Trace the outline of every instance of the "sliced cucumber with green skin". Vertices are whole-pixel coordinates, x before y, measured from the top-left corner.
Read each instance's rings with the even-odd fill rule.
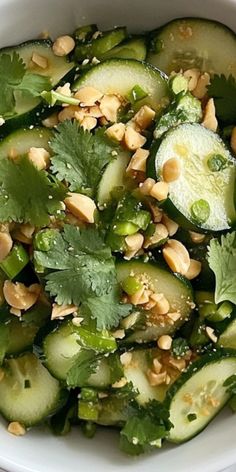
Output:
[[[160,357],[160,352],[155,348],[151,349],[138,349],[130,351],[132,354],[132,359],[130,363],[124,367],[124,376],[128,382],[132,382],[134,390],[138,390],[139,394],[136,398],[136,401],[141,404],[145,404],[150,400],[155,399],[159,401],[163,401],[165,397],[167,389],[167,386],[163,384],[158,386],[151,386],[148,380],[147,375],[148,370],[152,367],[152,362],[154,358]]]
[[[218,345],[219,346],[228,349],[236,349],[236,319],[232,320],[225,330],[220,336],[217,343]]]
[[[102,56],[102,60],[113,58],[131,59],[135,59],[140,61],[144,61],[146,57],[147,49],[146,44],[146,40],[143,36],[139,38],[132,38],[129,40],[123,42],[119,45],[113,48]]]
[[[44,338],[44,348],[45,364],[46,366],[53,376],[62,381],[66,381],[67,374],[75,361],[75,357],[78,356],[82,348],[79,343],[80,339],[80,336],[76,327],[70,321],[62,324],[54,331]],[[105,357],[99,364],[97,372],[91,375],[86,385],[88,385],[100,388],[104,388],[110,384],[110,369]]]
[[[54,378],[51,375],[34,354],[28,353],[23,356],[6,360],[3,365],[4,376],[0,384],[0,411],[5,418],[9,421],[17,421],[27,427],[32,426],[44,420],[62,406],[63,402],[63,397],[66,398],[65,393],[61,388],[59,382]]]
[[[10,152],[13,150],[16,151],[17,155],[22,155],[27,153],[31,147],[43,148],[50,152],[50,140],[53,134],[49,129],[41,127],[35,127],[31,129],[29,128],[23,128],[15,131],[11,133],[6,138],[1,141],[0,146],[0,159],[8,157]]]
[[[172,157],[179,161],[181,169],[180,175],[178,179],[169,183],[169,194],[167,199],[163,201],[162,206],[165,211],[184,228],[214,232],[228,229],[236,224],[236,212],[234,200],[234,193],[236,169],[235,161],[218,135],[198,124],[182,124],[171,130],[164,137],[154,157],[157,177],[161,178],[163,165]],[[213,166],[218,160],[222,162],[218,171]]]
[[[231,74],[236,77],[236,66],[235,62],[236,48],[236,38],[234,32],[224,25],[215,21],[205,19],[191,18],[175,19],[152,34],[151,48],[148,55],[147,60],[168,74],[172,71],[176,71],[197,68],[204,72],[212,74],[223,74],[227,76]],[[221,47],[224,43],[224,48]]]
[[[170,420],[174,426],[170,431],[168,439],[170,442],[181,443],[187,441],[201,432],[225,405],[230,398],[230,394],[226,392],[227,388],[223,387],[225,380],[236,373],[236,351],[223,351],[208,354],[192,364],[188,369],[173,385],[167,393],[167,401],[170,411]]]
[[[0,54],[10,54],[17,53],[23,60],[26,65],[26,68],[29,72],[47,76],[51,79],[52,88],[59,83],[62,79],[68,77],[74,68],[74,62],[68,62],[66,57],[55,56],[52,49],[52,42],[49,40],[37,40],[35,41],[29,41],[16,46],[5,48],[0,50]],[[1,126],[0,133],[3,135],[22,126],[26,125],[39,124],[41,120],[51,112],[49,109],[45,108],[43,101],[39,98],[23,96],[20,92],[15,92],[16,103],[15,108],[15,114],[8,118],[3,126]],[[37,66],[32,66],[31,60],[33,53],[35,53],[46,58],[48,62],[48,66],[45,70]]]
[[[121,151],[118,156],[114,160],[109,163],[104,172],[99,184],[97,194],[97,199],[99,207],[106,205],[111,201],[112,197],[111,193],[118,187],[121,188],[125,188],[128,180],[126,176],[126,169],[128,165],[130,158],[130,153],[126,151]]]
[[[113,48],[119,44],[125,39],[127,35],[125,27],[119,27],[112,30],[101,33],[95,40],[95,38],[85,43],[78,44],[75,50],[74,56],[76,61],[82,61],[85,59],[92,59],[94,56],[98,59],[102,58],[104,54],[105,54]]]
[[[174,275],[168,271],[162,268],[156,263],[145,263],[136,259],[135,261],[119,262],[116,264],[118,282],[121,284],[131,274],[137,279],[145,277],[150,284],[150,286],[154,292],[164,294],[169,303],[170,307],[169,312],[181,312],[181,317],[171,325],[168,321],[163,323],[162,319],[158,324],[149,326],[145,322],[142,329],[138,328],[132,332],[132,327],[124,341],[126,343],[131,343],[136,342],[140,343],[158,339],[158,337],[164,334],[170,334],[176,331],[188,318],[191,312],[191,308],[193,300],[193,295],[191,286],[186,279]],[[147,311],[146,321],[148,321],[148,314],[151,313]]]
[[[73,89],[77,90],[82,87],[91,86],[95,87],[105,94],[110,94],[115,93],[127,98],[135,86],[139,86],[148,95],[141,100],[138,100],[134,107],[140,108],[144,104],[150,105],[155,110],[160,110],[164,104],[162,100],[165,97],[169,94],[166,77],[162,72],[150,65],[133,59],[111,59],[102,62],[99,64],[93,67],[78,79],[73,85]]]

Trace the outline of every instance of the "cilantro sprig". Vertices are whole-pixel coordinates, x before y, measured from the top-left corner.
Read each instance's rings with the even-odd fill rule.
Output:
[[[215,275],[216,286],[215,291],[215,300],[216,304],[225,301],[229,301],[236,305],[236,280],[235,276],[236,260],[236,232],[232,232],[221,236],[220,242],[216,239],[212,239],[208,248],[208,259],[209,265]]]
[[[216,108],[216,113],[218,118],[223,122],[227,123],[234,124],[236,120],[236,82],[235,78],[231,75],[227,78],[223,75],[214,75],[213,79],[208,87],[208,95],[213,98]]]
[[[98,128],[93,135],[91,132],[85,131],[74,121],[65,121],[58,126],[54,136],[51,141],[51,148],[54,154],[51,159],[52,163],[52,171],[60,181],[64,180],[68,182],[70,190],[94,195],[100,180],[102,176],[102,172],[107,164],[114,158],[111,152],[116,149],[116,145],[106,137],[104,129]]]
[[[129,408],[129,417],[124,427],[121,431],[120,444],[121,449],[125,452],[132,455],[140,454],[157,447],[161,447],[162,440],[167,436],[170,429],[171,429],[172,425],[169,419],[169,411],[165,406],[156,400],[150,400],[145,406],[141,406],[134,402]]]
[[[74,357],[74,361],[71,368],[68,371],[66,380],[68,387],[74,388],[78,387],[82,387],[93,373],[95,373],[99,365],[101,359],[101,355],[97,355],[95,351],[89,350],[84,349],[84,350]]]
[[[12,55],[4,53],[0,55],[0,116],[6,117],[14,114],[14,112],[16,101],[16,95],[17,91],[35,97],[39,96],[43,90],[50,90],[51,86],[50,79],[47,77],[28,72],[22,58],[20,58],[19,54],[14,51]]]
[[[2,159],[0,162],[0,222],[7,222],[30,223],[36,226],[43,226],[49,223],[49,216],[57,214],[61,209],[61,203],[64,199],[66,195],[66,191],[60,182],[52,182],[46,173],[38,170],[29,160],[27,156],[23,156],[16,161],[8,159]]]
[[[120,304],[120,294],[117,286],[115,264],[109,247],[105,244],[103,236],[96,228],[92,227],[85,229],[79,229],[69,225],[65,225],[62,232],[57,231],[46,251],[35,250],[34,256],[37,263],[46,268],[53,270],[46,278],[46,288],[55,299],[58,304],[71,304],[80,305],[80,313],[86,319],[96,319],[97,330],[109,329],[118,325],[121,318],[129,314],[131,306]]]

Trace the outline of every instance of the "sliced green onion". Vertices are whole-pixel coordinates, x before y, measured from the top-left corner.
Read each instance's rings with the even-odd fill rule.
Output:
[[[76,332],[79,337],[78,341],[83,347],[92,349],[99,352],[114,352],[117,348],[117,344],[115,338],[109,334],[106,330],[100,331],[102,332],[91,331],[82,327],[76,328]]]
[[[138,232],[139,228],[136,224],[128,222],[118,222],[114,224],[113,229],[114,233],[121,236],[125,236],[134,234]]]
[[[80,419],[88,420],[92,421],[96,421],[98,419],[99,411],[99,406],[98,402],[96,403],[84,401],[79,401],[78,415]]]
[[[129,97],[130,102],[133,104],[147,97],[148,95],[148,93],[143,90],[139,85],[135,85],[132,89],[130,93],[128,99]]]
[[[122,287],[123,289],[127,294],[132,296],[133,295],[139,291],[142,287],[142,284],[133,276],[128,276],[122,283]]]
[[[27,252],[21,244],[15,244],[12,249],[8,256],[0,263],[0,268],[2,269],[9,279],[14,279],[23,269],[28,263],[29,261],[29,256]]]
[[[209,203],[205,200],[203,199],[199,199],[193,203],[190,209],[191,215],[194,221],[198,224],[199,224],[203,223],[207,221],[210,215],[210,207]]]
[[[182,93],[186,93],[188,90],[188,79],[181,74],[177,74],[169,79],[169,84],[170,88],[174,95],[177,95],[182,92]]]
[[[50,250],[57,234],[58,234],[58,231],[54,229],[48,229],[46,230],[42,230],[37,233],[34,238],[34,247],[37,251],[38,250],[46,252]]]

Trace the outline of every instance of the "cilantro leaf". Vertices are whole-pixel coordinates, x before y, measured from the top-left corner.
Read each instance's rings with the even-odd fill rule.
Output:
[[[74,388],[76,387],[80,387],[84,386],[91,374],[95,373],[100,361],[100,357],[92,350],[82,350],[79,354],[75,356],[74,362],[72,366],[68,372],[66,380],[68,387]]]
[[[121,440],[120,447],[126,452],[132,454],[139,454],[151,449],[153,447],[161,447],[161,440],[167,436],[172,426],[171,422],[169,420],[169,412],[164,405],[156,400],[150,400],[144,407],[134,403],[131,407],[128,419],[124,427],[121,431]]]
[[[58,232],[48,251],[35,251],[34,255],[36,262],[46,268],[56,270],[46,277],[47,281],[46,288],[59,304],[68,304],[73,303],[77,305],[86,300],[92,296],[101,296],[110,291],[115,279],[115,267],[113,258],[110,249],[105,245],[103,237],[93,226],[86,229],[79,229],[69,225],[65,225],[63,232]]]
[[[26,73],[23,78],[21,82],[18,86],[17,89],[22,91],[26,94],[31,96],[36,97],[40,96],[42,91],[45,90],[50,90],[51,86],[52,86],[49,77],[40,75],[41,74]]]
[[[236,82],[235,78],[231,75],[227,78],[223,75],[214,75],[210,85],[208,87],[208,93],[210,97],[214,98],[214,102],[216,107],[216,113],[218,118],[222,121],[228,123],[235,123],[236,119]]]
[[[5,116],[13,115],[16,102],[15,92],[20,91],[28,95],[35,97],[39,96],[43,90],[50,90],[51,86],[49,78],[38,74],[28,73],[22,58],[14,51],[12,55],[4,53],[0,55],[0,115]]]
[[[51,141],[51,148],[54,154],[51,159],[52,163],[52,172],[56,174],[57,178],[61,181],[66,180],[70,186],[70,190],[75,191],[94,193],[102,176],[102,172],[107,164],[112,160],[112,152],[116,147],[106,136],[103,129],[97,129],[94,134],[84,130],[74,121],[66,121],[58,125],[54,138]]]
[[[209,265],[215,275],[216,282],[215,297],[215,301],[217,304],[223,301],[229,301],[236,305],[236,279],[235,275],[236,261],[236,232],[232,232],[221,236],[221,243],[216,239],[212,239],[208,248],[208,259]]]
[[[4,222],[11,221],[22,223],[30,223],[37,226],[42,226],[49,223],[49,215],[55,215],[61,208],[61,201],[63,201],[67,193],[60,183],[52,183],[45,172],[39,171],[35,167],[26,156],[23,156],[15,162],[9,159],[2,159],[0,162],[0,221]]]
[[[96,319],[97,329],[99,330],[106,329],[110,329],[119,325],[121,318],[125,317],[131,312],[132,306],[128,304],[120,304],[120,295],[119,291],[116,286],[111,291],[99,297],[91,297],[82,303],[80,314],[85,317],[88,316],[89,318]]]

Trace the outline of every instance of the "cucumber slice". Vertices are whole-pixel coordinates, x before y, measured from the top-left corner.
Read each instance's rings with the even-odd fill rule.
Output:
[[[104,32],[95,39],[92,38],[88,43],[82,43],[78,44],[75,50],[75,60],[79,61],[83,61],[83,59],[91,59],[95,57],[100,60],[106,53],[119,44],[125,39],[127,35],[125,27],[119,27],[109,31]]]
[[[117,157],[117,158],[112,161],[106,168],[101,179],[98,187],[97,198],[98,203],[99,207],[101,207],[108,204],[112,198],[111,193],[118,187],[125,188],[128,180],[126,176],[126,169],[128,165],[130,158],[130,153],[125,151],[121,151]]]
[[[60,324],[58,328],[47,336],[44,340],[44,346],[43,344],[45,359],[45,364],[46,366],[53,376],[62,381],[66,381],[67,373],[72,366],[75,360],[75,356],[77,356],[81,350],[81,345],[77,342],[80,340],[79,329],[73,325],[71,321]],[[91,375],[86,385],[100,388],[104,388],[110,384],[110,370],[105,357],[100,363],[97,372]]]
[[[146,43],[146,39],[143,37],[139,38],[133,38],[124,42],[123,42],[119,45],[113,48],[102,56],[102,60],[113,58],[131,59],[135,59],[140,61],[144,61],[146,57],[147,50]]]
[[[210,231],[220,231],[228,229],[236,223],[236,213],[234,201],[235,171],[235,161],[218,135],[198,124],[182,124],[168,132],[160,144],[155,156],[156,175],[160,177],[162,173],[162,168],[164,164],[170,157],[175,158],[180,162],[181,168],[181,173],[178,179],[169,183],[169,196],[163,203],[163,208],[174,219],[187,229]],[[220,158],[224,164],[221,169],[217,170],[212,168],[212,160]]]
[[[124,375],[128,382],[132,382],[134,390],[138,390],[139,394],[136,398],[136,401],[141,404],[145,404],[150,400],[155,399],[159,401],[163,401],[165,397],[166,393],[168,387],[164,384],[157,386],[151,386],[148,380],[147,375],[148,369],[152,366],[152,362],[154,358],[160,357],[160,352],[155,348],[153,349],[137,349],[132,351],[132,359],[130,363],[126,366],[124,366]]]
[[[156,110],[160,110],[162,104],[161,100],[169,94],[166,77],[162,72],[148,64],[131,59],[109,59],[93,67],[89,70],[76,81],[73,86],[74,91],[86,86],[93,86],[105,94],[114,93],[127,98],[134,87],[138,85],[147,95],[144,99],[138,101],[136,105],[139,109],[142,105],[147,104]]]
[[[131,273],[137,280],[141,276],[142,279],[147,279],[148,283],[150,280],[150,285],[155,292],[164,294],[170,305],[170,312],[175,312],[177,311],[181,313],[181,318],[172,324],[168,320],[167,316],[165,322],[162,318],[154,325],[148,326],[148,315],[151,314],[147,311],[141,313],[144,315],[144,325],[140,328],[136,328],[132,333],[132,327],[125,341],[126,343],[139,342],[146,342],[158,339],[158,337],[164,334],[170,334],[176,331],[188,318],[191,312],[191,307],[193,300],[192,288],[188,282],[182,277],[178,277],[166,270],[162,268],[156,263],[145,263],[136,259],[135,261],[129,261],[118,262],[116,266],[117,272],[117,278],[120,285]]]
[[[4,417],[9,421],[17,421],[28,427],[37,424],[53,413],[62,404],[63,392],[58,381],[52,377],[45,367],[41,363],[34,354],[28,353],[21,357],[6,360],[2,368],[4,371],[4,376],[0,384],[0,410]]]
[[[0,142],[0,159],[8,157],[11,150],[13,149],[19,155],[26,154],[31,147],[37,147],[47,149],[45,150],[50,151],[49,143],[52,136],[52,132],[49,129],[41,127],[36,127],[31,129],[25,128],[20,129],[13,132]]]
[[[220,336],[217,343],[219,346],[228,349],[236,349],[236,319],[235,319],[231,321],[225,330]]]
[[[0,50],[0,54],[12,54],[15,52],[20,55],[26,65],[26,69],[30,72],[50,77],[52,86],[52,88],[71,73],[74,68],[74,62],[68,62],[66,57],[55,56],[52,49],[52,42],[49,40],[37,40],[33,41],[28,41],[19,45],[2,49]],[[22,126],[26,125],[39,124],[42,118],[52,112],[48,109],[45,110],[43,102],[40,98],[27,97],[26,95],[16,91],[15,96],[16,100],[15,113],[12,117],[6,118],[6,123],[0,128],[1,135],[3,135]],[[31,59],[34,52],[46,58],[48,62],[48,66],[45,70],[37,66],[32,67]]]
[[[226,379],[236,373],[236,352],[222,351],[206,355],[192,364],[190,368],[176,381],[167,393],[167,400],[170,410],[170,420],[174,426],[170,431],[168,440],[172,442],[179,443],[185,442],[200,433],[225,405],[230,398],[230,394],[226,392],[226,388],[223,385]]]
[[[212,74],[223,74],[227,76],[231,74],[236,78],[236,65],[234,60],[236,53],[236,38],[234,32],[224,25],[220,23],[206,19],[190,18],[183,18],[172,21],[153,33],[153,38],[147,60],[168,74],[172,71],[176,71],[197,68],[204,72]]]

